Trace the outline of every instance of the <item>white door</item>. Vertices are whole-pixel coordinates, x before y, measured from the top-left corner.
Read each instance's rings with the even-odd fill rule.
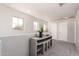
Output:
[[[65,21],[61,22],[58,22],[57,31],[58,35],[57,33],[57,39],[60,40],[67,41],[67,22],[63,22]]]

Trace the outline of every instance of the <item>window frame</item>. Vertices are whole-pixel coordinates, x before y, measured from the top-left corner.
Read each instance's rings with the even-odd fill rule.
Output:
[[[24,19],[20,17],[14,16],[12,17],[12,29],[14,29],[14,30],[24,30]],[[13,23],[13,18],[16,18],[17,19],[17,24],[14,26],[14,23]],[[22,20],[22,25],[21,26],[19,25],[18,24],[20,24],[18,20],[21,19]],[[20,27],[18,28],[17,25]],[[13,26],[14,26],[14,27]]]

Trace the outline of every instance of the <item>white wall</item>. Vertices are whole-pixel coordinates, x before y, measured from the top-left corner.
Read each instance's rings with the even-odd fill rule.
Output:
[[[75,43],[75,18],[72,18],[68,20],[68,41],[74,43]]]
[[[2,47],[1,43],[2,43],[0,39],[0,57],[2,54]]]
[[[26,32],[29,32],[27,33],[32,32],[32,22],[33,18],[27,15],[26,17],[26,15],[16,11],[8,8],[4,6],[1,6],[0,4],[0,34],[1,38],[3,36],[15,35],[17,34],[21,35],[19,34],[23,35],[21,34],[26,34]],[[12,28],[12,18],[13,16],[17,16],[23,18],[24,20],[24,31],[20,31],[14,30]],[[27,24],[29,25],[26,25]]]
[[[13,36],[5,37],[1,37],[0,39],[2,39],[2,56],[25,56],[29,55],[29,39],[28,41],[29,37],[32,37],[28,35],[27,36],[23,35],[19,35],[21,36]]]
[[[79,8],[76,15],[76,20],[75,18],[76,24],[76,46],[79,54]]]
[[[29,55],[28,51],[29,53],[29,36],[30,38],[33,34],[33,21],[38,21],[44,23],[46,22],[44,21],[39,19],[26,14],[20,12],[7,7],[2,5],[0,5],[0,39],[2,42],[2,55]],[[24,30],[13,30],[12,27],[12,17],[15,16],[20,17],[24,19]]]

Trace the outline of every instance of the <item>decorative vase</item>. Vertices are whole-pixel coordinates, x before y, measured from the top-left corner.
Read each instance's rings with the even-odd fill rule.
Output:
[[[42,37],[42,33],[44,32],[39,32],[39,37]]]

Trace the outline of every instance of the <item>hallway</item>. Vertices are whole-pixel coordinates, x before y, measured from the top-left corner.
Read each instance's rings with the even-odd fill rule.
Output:
[[[53,45],[52,49],[49,50],[47,55],[50,56],[78,56],[78,55],[75,44],[67,42],[57,40],[53,40]]]

